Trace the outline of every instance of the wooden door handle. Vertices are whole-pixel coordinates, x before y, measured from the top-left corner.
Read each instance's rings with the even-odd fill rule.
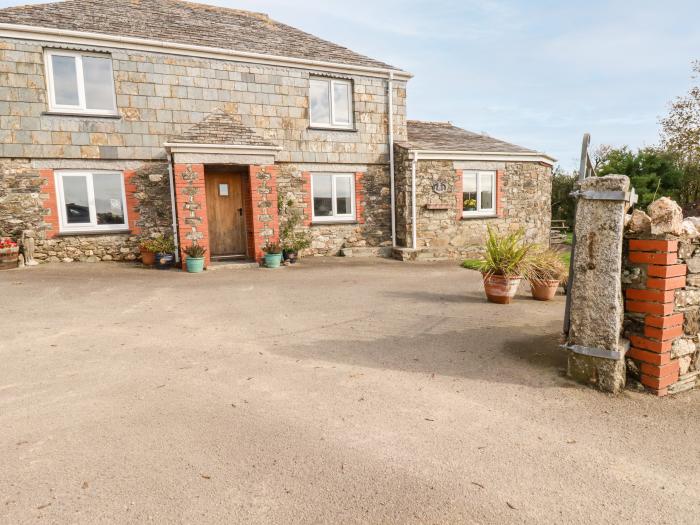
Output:
[[[238,211],[239,212],[239,216],[242,216],[243,214],[243,208],[239,208]]]

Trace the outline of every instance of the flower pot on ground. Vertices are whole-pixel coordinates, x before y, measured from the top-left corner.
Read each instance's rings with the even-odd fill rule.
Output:
[[[488,301],[500,304],[508,304],[514,298],[523,275],[527,273],[527,256],[532,246],[523,240],[524,234],[523,230],[504,235],[496,234],[489,225],[484,259],[479,269],[482,273],[485,293]]]
[[[550,249],[541,248],[534,251],[528,256],[528,279],[530,284],[532,296],[535,300],[546,301],[553,299],[560,284],[567,277],[567,269],[560,253]]]
[[[298,254],[296,251],[292,250],[284,249],[283,252],[283,257],[284,261],[288,262],[291,264],[295,264],[297,261]]]
[[[264,259],[264,263],[265,267],[270,268],[279,268],[282,260],[282,249],[279,244],[273,243],[268,243],[262,248],[265,253]]]
[[[170,268],[173,266],[175,259],[175,245],[172,237],[168,236],[158,235],[150,241],[149,249],[155,254],[155,264],[157,269],[165,270]]]
[[[17,243],[8,238],[0,238],[0,269],[6,269],[17,268],[19,261],[19,247]]]
[[[204,265],[206,249],[195,243],[184,250],[186,257],[186,268],[188,273],[201,273],[204,269]]]
[[[139,246],[142,264],[146,266],[152,266],[155,262],[155,253],[150,247],[151,243],[150,239],[146,241],[142,242]]]

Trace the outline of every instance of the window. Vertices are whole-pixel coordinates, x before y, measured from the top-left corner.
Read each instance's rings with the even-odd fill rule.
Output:
[[[309,99],[310,111],[310,122],[312,126],[331,128],[348,129],[353,128],[352,81],[321,78],[311,78]]]
[[[49,110],[54,111],[84,113],[100,115],[116,115],[116,104],[112,68],[112,61],[110,55],[77,53],[62,51],[48,51],[45,56],[48,83],[49,101]]]
[[[58,203],[61,231],[68,232],[111,230],[128,230],[123,177],[120,172],[72,172],[56,171],[56,178]]]
[[[354,175],[348,174],[313,174],[311,183],[313,215],[313,222],[333,222],[355,220],[355,206]]]
[[[464,171],[462,188],[463,216],[496,215],[496,205],[495,201],[496,189],[496,173],[492,171]]]

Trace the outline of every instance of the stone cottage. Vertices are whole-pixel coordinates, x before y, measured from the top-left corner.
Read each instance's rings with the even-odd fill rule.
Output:
[[[265,243],[277,241],[282,220],[278,202],[299,210],[312,239],[311,252],[322,255],[345,253],[388,254],[393,251],[408,259],[413,250],[442,250],[453,257],[481,244],[487,223],[505,229],[524,227],[532,240],[546,241],[549,216],[551,157],[440,123],[406,122],[406,86],[411,74],[270,19],[267,15],[173,0],[67,0],[69,1],[0,9],[0,234],[19,238],[22,232],[36,238],[35,258],[44,261],[136,260],[140,240],[160,233],[174,236],[180,250],[195,242],[207,247],[207,259],[259,259]]]

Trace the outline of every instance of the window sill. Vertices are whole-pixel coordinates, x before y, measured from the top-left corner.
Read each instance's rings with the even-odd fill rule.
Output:
[[[483,219],[489,219],[498,218],[498,215],[494,213],[489,213],[487,214],[471,214],[465,215],[463,214],[461,218],[462,220]]]
[[[111,229],[109,230],[102,230],[96,231],[96,230],[74,231],[63,231],[59,232],[57,236],[61,237],[76,236],[90,236],[107,235],[126,234],[130,235],[132,233],[131,230],[117,229]]]
[[[311,226],[337,225],[345,225],[360,224],[356,219],[352,219],[346,220],[339,219],[335,220],[322,221],[316,220],[311,222]]]
[[[355,127],[346,128],[338,127],[314,126],[310,126],[306,129],[316,131],[327,131],[350,132],[355,133],[359,130]]]
[[[45,111],[40,114],[43,116],[55,116],[70,117],[93,118],[99,118],[106,119],[119,120],[123,117],[119,113],[111,114],[101,114],[76,112],[56,111]]]

